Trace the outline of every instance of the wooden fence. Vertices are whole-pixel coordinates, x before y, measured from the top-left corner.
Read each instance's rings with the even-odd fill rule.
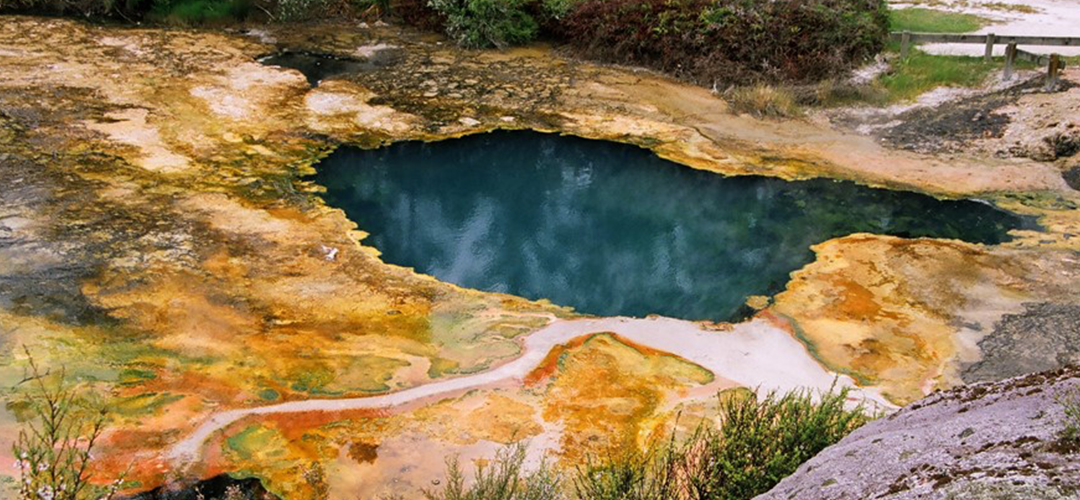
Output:
[[[983,35],[966,34],[916,33],[906,31],[890,33],[891,40],[901,42],[901,59],[906,58],[911,44],[924,43],[944,43],[981,44],[985,46],[984,58],[988,61],[992,59],[994,45],[1006,45],[1004,76],[1006,80],[1011,80],[1016,59],[1033,62],[1041,66],[1047,66],[1046,84],[1048,88],[1054,86],[1064,65],[1064,61],[1059,54],[1042,55],[1020,50],[1018,44],[1045,46],[1063,46],[1080,47],[1080,37],[1059,37],[1008,35],[999,36],[992,33]]]

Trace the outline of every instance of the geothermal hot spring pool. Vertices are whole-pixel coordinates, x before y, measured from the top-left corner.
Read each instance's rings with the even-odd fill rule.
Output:
[[[809,246],[857,231],[911,237],[955,238],[971,242],[996,243],[1006,240],[1008,229],[1034,226],[1032,221],[976,201],[943,201],[915,193],[871,188],[833,180],[788,181],[758,176],[726,177],[673,163],[635,146],[528,132],[499,132],[433,143],[405,142],[374,150],[340,148],[317,166],[316,182],[326,187],[325,201],[341,209],[370,235],[364,242],[381,250],[383,259],[461,286],[551,301],[589,314],[644,316],[652,313],[686,319],[732,320],[744,315],[747,296],[778,293],[789,279],[789,273],[814,260]]]

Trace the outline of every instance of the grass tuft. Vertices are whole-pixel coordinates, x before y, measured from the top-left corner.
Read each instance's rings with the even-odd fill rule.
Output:
[[[752,85],[754,86],[737,87],[725,93],[724,97],[733,111],[740,113],[747,113],[761,117],[772,117],[777,118],[792,117],[801,115],[802,111],[791,92],[785,89],[763,84]]]
[[[1080,448],[1080,389],[1075,389],[1058,398],[1058,402],[1062,407],[1064,415],[1063,427],[1060,433],[1060,437],[1063,442],[1071,447],[1075,447]]]
[[[521,442],[500,450],[490,464],[478,464],[475,471],[475,480],[468,487],[456,456],[447,460],[447,484],[441,491],[425,490],[424,495],[427,500],[562,500],[566,499],[560,475],[551,468],[545,460],[534,471],[526,473],[523,469],[527,446]]]
[[[940,10],[923,8],[904,8],[890,11],[890,30],[895,31],[906,31],[928,33],[965,33],[975,31],[989,24],[990,20],[973,14],[952,12]]]
[[[933,55],[913,48],[906,59],[895,61],[891,72],[880,77],[879,82],[886,89],[890,102],[911,100],[923,93],[941,86],[972,87],[981,85],[992,71],[1000,68],[1000,63],[995,62],[987,63],[981,57]]]

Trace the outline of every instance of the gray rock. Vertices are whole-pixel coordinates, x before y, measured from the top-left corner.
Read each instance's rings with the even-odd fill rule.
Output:
[[[1080,486],[1080,454],[1076,448],[1065,446],[1058,436],[1065,423],[1058,396],[1080,388],[1080,368],[1070,367],[1055,371],[1029,375],[994,383],[976,384],[933,395],[864,426],[801,466],[795,473],[755,500],[988,499],[1077,499]]]
[[[978,343],[984,359],[962,367],[961,377],[967,383],[999,380],[1024,374],[1056,369],[1069,364],[1080,364],[1080,304],[1033,303],[1025,304],[1026,310],[1022,313],[1005,315],[995,326],[994,331]]]

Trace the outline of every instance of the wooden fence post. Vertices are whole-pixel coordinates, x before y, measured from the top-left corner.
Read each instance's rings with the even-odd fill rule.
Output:
[[[1056,85],[1061,67],[1061,59],[1059,54],[1054,53],[1050,55],[1047,77],[1046,78],[1045,90],[1051,91]]]
[[[1005,59],[1005,65],[1004,69],[1003,80],[1008,81],[1012,79],[1015,60],[1017,55],[1017,49],[1016,42],[1011,42],[1006,46]]]
[[[902,34],[900,56],[901,60],[907,59],[910,44],[911,40],[911,35],[910,31],[905,30]]]
[[[994,43],[996,39],[996,35],[992,33],[986,34],[986,42],[984,58],[986,62],[990,62],[992,60]]]

